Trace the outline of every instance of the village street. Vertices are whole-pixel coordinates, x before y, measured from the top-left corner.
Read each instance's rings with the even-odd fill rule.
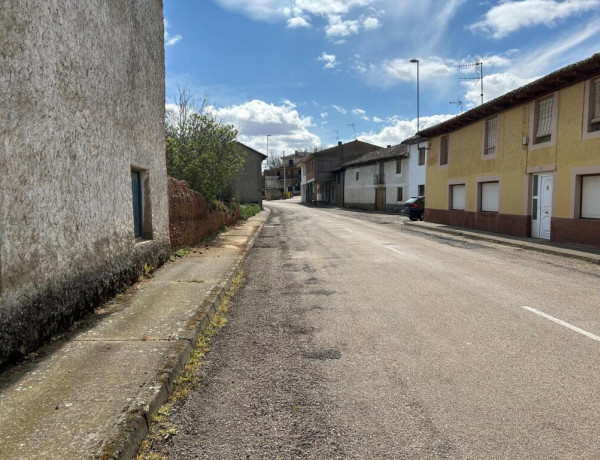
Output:
[[[268,203],[272,214],[245,263],[245,278],[228,314],[229,324],[216,338],[202,370],[202,384],[173,418],[180,431],[170,442],[170,458],[486,458],[599,458],[600,402],[596,392],[600,381],[598,299],[600,271],[592,264],[485,243],[466,243],[443,237],[432,237],[402,229],[403,217],[327,208],[306,207],[294,201]]]

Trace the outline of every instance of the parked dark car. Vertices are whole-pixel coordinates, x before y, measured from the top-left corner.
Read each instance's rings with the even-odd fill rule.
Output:
[[[409,217],[410,220],[414,221],[419,220],[423,220],[424,216],[424,206],[425,196],[420,196],[418,197],[412,197],[407,200],[404,204],[401,214]]]

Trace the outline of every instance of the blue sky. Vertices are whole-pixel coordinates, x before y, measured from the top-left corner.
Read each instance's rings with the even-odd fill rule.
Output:
[[[481,60],[484,74],[484,101],[489,100],[563,66],[590,56],[600,50],[600,0],[522,0],[518,1],[410,0],[164,0],[167,103],[174,102],[178,87],[187,87],[199,100],[206,96],[218,117],[239,127],[241,141],[266,153],[266,136],[270,133],[269,146],[271,153],[325,147],[354,138],[354,128],[359,139],[383,146],[400,142],[416,132],[416,64],[408,62],[414,57],[420,60],[420,100],[421,128],[435,124],[459,113],[459,106],[449,101],[462,101],[464,111],[480,103],[478,82],[459,79],[476,75],[473,70],[460,70],[460,65]]]

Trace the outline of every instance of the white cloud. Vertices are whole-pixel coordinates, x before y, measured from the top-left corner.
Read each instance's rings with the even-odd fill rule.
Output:
[[[456,73],[458,64],[455,60],[447,60],[437,57],[431,57],[424,59],[420,59],[419,66],[419,78],[425,80],[431,78],[436,78]],[[411,63],[409,59],[393,59],[382,62],[381,68],[386,76],[394,80],[409,81],[416,81],[417,71],[417,67],[416,63]]]
[[[164,40],[165,46],[173,46],[179,42],[183,37],[179,34],[172,36],[169,34],[168,29],[170,26],[167,20],[165,18],[164,20]]]
[[[348,111],[344,108],[340,106],[334,105],[330,106],[335,109],[337,111],[342,114],[346,114],[347,112]]]
[[[472,30],[491,33],[494,38],[502,38],[520,29],[541,25],[551,26],[559,21],[578,14],[596,9],[600,6],[600,0],[524,0],[520,1],[505,1],[491,8],[484,16],[482,20],[470,26]]]
[[[380,20],[374,17],[369,17],[365,19],[364,18],[363,25],[364,29],[367,30],[373,30],[378,28],[381,27]]]
[[[310,28],[311,26],[309,22],[304,18],[300,16],[296,16],[287,20],[287,27],[290,28]]]
[[[320,117],[324,119],[325,118],[327,118],[328,114],[328,112],[322,112],[321,114],[320,112]]]
[[[512,73],[494,73],[496,74],[484,75],[484,102],[489,101],[506,93],[526,84],[533,79],[522,78]],[[464,98],[464,102],[467,109],[481,104],[481,89],[480,82],[462,81],[462,85],[466,92]]]
[[[324,51],[319,58],[316,59],[319,61],[324,62],[324,68],[327,69],[331,69],[335,68],[338,63],[336,60],[336,56],[332,54],[328,54]]]
[[[395,145],[412,136],[417,132],[417,119],[408,120],[395,117],[387,121],[391,124],[384,127],[378,132],[360,133],[360,140],[382,146]],[[436,115],[425,117],[421,117],[419,125],[421,130],[435,125],[455,116],[445,114],[443,115]]]
[[[384,120],[378,117],[374,116],[372,119],[373,122],[378,123],[382,123]]]
[[[352,113],[356,115],[360,115],[361,116],[366,115],[366,111],[362,109],[357,108],[352,110]]]
[[[320,145],[320,138],[308,130],[313,126],[311,117],[302,117],[294,107],[288,104],[276,105],[267,103],[261,100],[252,100],[239,105],[221,108],[208,107],[219,119],[237,126],[240,132],[239,137],[240,141],[266,154],[266,135],[270,133],[269,146],[270,151],[277,152],[284,150],[290,152],[296,149],[312,148]]]
[[[329,24],[325,28],[326,36],[330,38],[345,37],[359,33],[360,27],[359,21],[355,20],[348,20],[344,21],[341,17],[336,15],[329,16]]]

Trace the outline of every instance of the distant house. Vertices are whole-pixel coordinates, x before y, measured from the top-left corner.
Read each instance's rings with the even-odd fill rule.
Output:
[[[344,187],[342,179],[341,165],[355,159],[364,154],[380,149],[381,147],[365,142],[355,140],[347,143],[338,142],[337,146],[322,150],[309,155],[300,161],[301,171],[301,202],[306,203],[327,203],[342,206],[344,201],[343,195]]]
[[[422,138],[418,136],[414,136],[401,142],[401,145],[408,147],[408,189],[404,199],[426,195],[426,179],[427,157],[427,149],[428,143],[427,139]]]
[[[278,167],[265,170],[264,174],[266,183],[265,188],[267,199],[277,199],[282,196],[284,190],[295,195],[299,195],[301,190],[301,168],[299,164],[302,159],[308,155],[308,153],[296,152],[293,154],[282,157],[282,165]]]
[[[343,196],[344,202],[343,207],[394,212],[400,211],[404,201],[408,198],[409,184],[409,172],[408,145],[397,145],[370,152],[342,165],[344,190]]]
[[[515,235],[535,237],[560,242],[600,246],[600,53],[563,68],[440,124],[424,130],[419,134],[431,140],[427,162],[427,186],[425,219],[429,221]]]
[[[120,2],[108,6],[103,2],[53,2],[51,8],[7,8],[0,17],[3,44],[2,73],[4,83],[0,100],[0,164],[3,168],[0,188],[0,365],[15,357],[26,354],[46,339],[70,326],[73,322],[140,275],[145,264],[155,267],[167,259],[170,253],[164,122],[165,113],[163,20],[162,1]]]
[[[241,172],[234,178],[233,185],[232,195],[236,197],[240,203],[257,203],[262,205],[262,162],[268,157],[244,144],[237,142],[238,146],[245,152],[246,156],[244,166]]]

